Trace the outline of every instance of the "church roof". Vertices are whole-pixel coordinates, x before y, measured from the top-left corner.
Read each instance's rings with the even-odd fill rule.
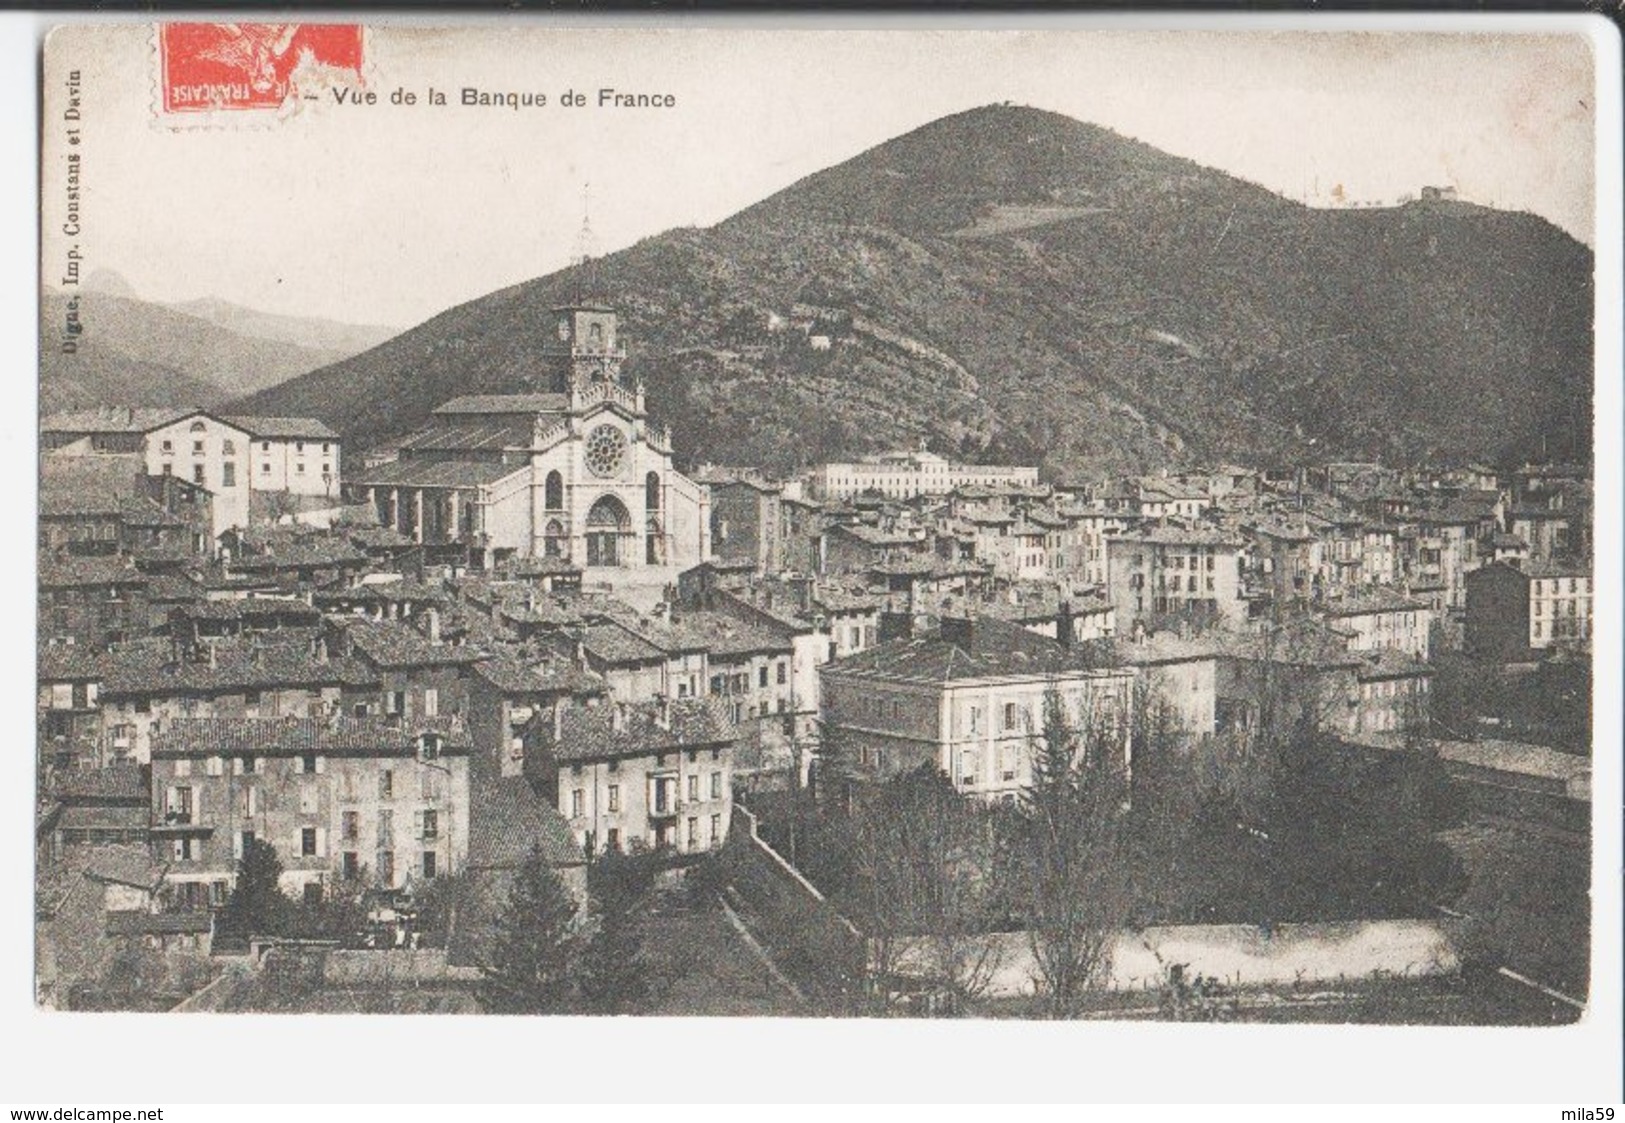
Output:
[[[449,450],[486,451],[529,446],[533,433],[533,422],[527,415],[493,420],[452,420],[428,425],[401,439],[399,446],[402,451]]]
[[[455,398],[436,408],[433,413],[440,416],[453,415],[530,414],[563,412],[568,408],[569,400],[567,395],[558,393],[523,393],[519,394],[468,395]]]
[[[517,465],[480,461],[460,461],[405,460],[395,461],[365,469],[351,476],[349,483],[363,485],[420,488],[463,488],[487,485],[517,473],[530,471],[529,465]]]

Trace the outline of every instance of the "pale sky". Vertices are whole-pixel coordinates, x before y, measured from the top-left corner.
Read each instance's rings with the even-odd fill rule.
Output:
[[[567,265],[581,221],[583,185],[589,184],[597,251],[610,252],[678,225],[710,225],[807,175],[946,114],[1002,100],[1056,110],[1320,206],[1340,184],[1347,199],[1391,202],[1425,184],[1452,185],[1468,201],[1539,214],[1589,244],[1593,227],[1593,57],[1585,36],[1111,31],[571,31],[482,27],[368,30],[366,82],[386,103],[371,109],[312,102],[291,119],[176,131],[155,120],[151,29],[132,25],[61,31],[49,42],[45,63],[44,276],[49,284],[62,244],[61,73],[82,71],[84,268],[116,270],[145,298],[172,301],[212,295],[267,311],[409,327],[452,305]],[[559,109],[560,92],[603,87],[675,94],[676,109]],[[547,93],[548,107],[518,111],[457,105],[460,87]],[[416,90],[421,104],[408,110],[386,104],[396,86]],[[429,86],[450,92],[445,108],[422,105]]]

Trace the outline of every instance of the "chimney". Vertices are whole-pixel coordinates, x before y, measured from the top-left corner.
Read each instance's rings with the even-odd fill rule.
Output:
[[[216,648],[213,642],[206,643],[207,662],[210,669],[217,669],[217,661]]]
[[[319,635],[312,641],[312,656],[318,664],[326,664],[328,660],[328,647],[325,635]]]
[[[1071,648],[1074,638],[1074,624],[1071,604],[1069,599],[1063,598],[1059,604],[1056,621],[1057,633],[1057,639],[1063,647]]]
[[[430,642],[436,644],[441,642],[441,623],[438,608],[431,605],[425,609],[425,613],[427,624],[427,634]]]
[[[662,694],[657,697],[654,719],[657,726],[664,730],[671,730],[671,714],[669,698]]]
[[[559,744],[562,739],[562,729],[564,714],[570,703],[569,697],[561,696],[555,703],[552,713],[553,719],[553,745]]]
[[[616,701],[613,705],[611,711],[611,727],[613,731],[620,732],[625,729],[626,721],[626,706],[624,702]]]

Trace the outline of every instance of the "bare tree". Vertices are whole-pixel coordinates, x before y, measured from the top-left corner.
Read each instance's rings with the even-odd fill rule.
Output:
[[[998,941],[987,937],[993,897],[991,872],[994,843],[988,813],[965,800],[939,771],[928,765],[884,783],[855,807],[849,834],[854,885],[851,912],[869,940],[869,974],[879,1008],[886,1013],[893,1007],[892,984],[902,976],[914,977],[958,1007],[984,993],[999,965]]]
[[[1025,916],[1038,987],[1051,1018],[1077,1017],[1089,992],[1108,967],[1111,939],[1128,915],[1130,903],[1126,822],[1129,791],[1123,732],[1117,719],[1085,707],[1080,728],[1074,728],[1059,690],[1052,686],[1046,693],[1043,729],[1035,747],[1032,784],[1025,796],[1020,855],[1014,864],[1019,905]]]

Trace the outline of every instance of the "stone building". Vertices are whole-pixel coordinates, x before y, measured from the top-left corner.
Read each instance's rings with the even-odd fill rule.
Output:
[[[397,459],[365,468],[352,481],[352,492],[372,504],[380,522],[440,553],[475,558],[484,566],[517,557],[544,556],[567,559],[584,568],[586,579],[620,585],[668,583],[678,571],[705,559],[710,553],[710,509],[705,489],[673,468],[670,433],[649,419],[641,386],[626,386],[619,371],[625,352],[617,337],[617,316],[607,307],[584,305],[553,310],[556,338],[534,355],[528,393],[462,396],[439,406],[427,424],[401,441]]]

